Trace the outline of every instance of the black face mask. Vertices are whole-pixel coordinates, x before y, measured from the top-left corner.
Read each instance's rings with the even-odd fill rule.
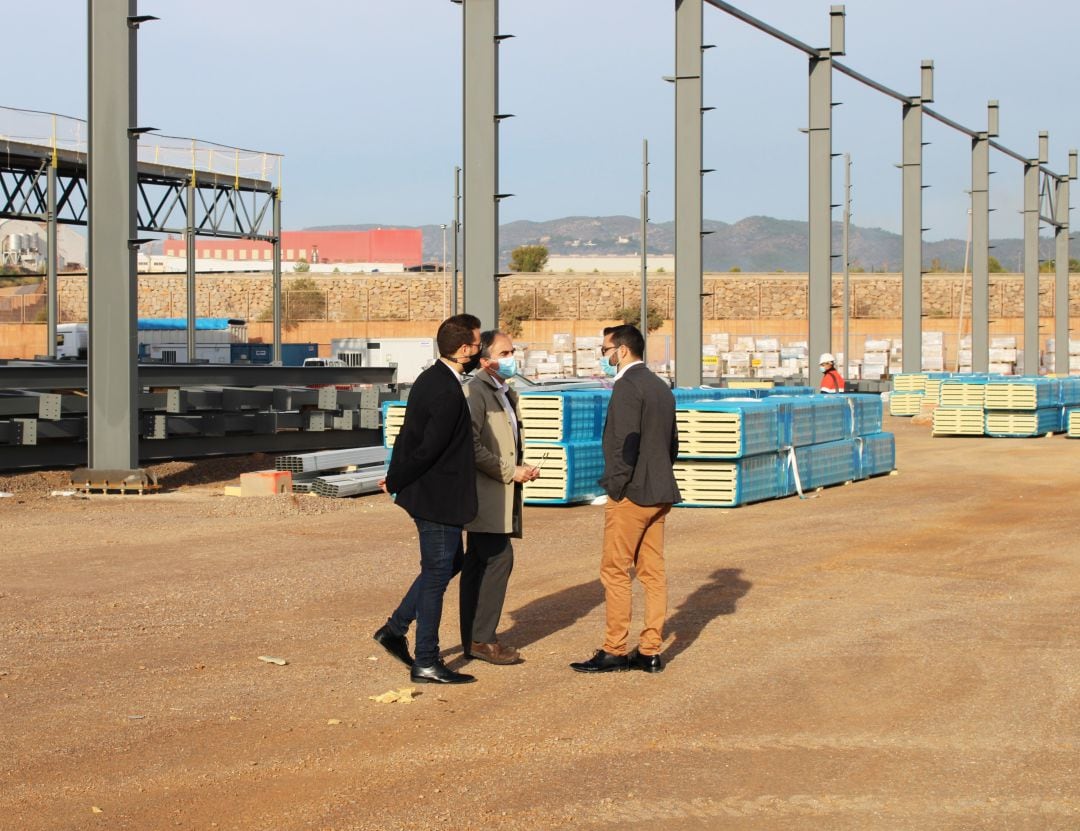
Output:
[[[471,373],[479,367],[480,358],[479,351],[478,353],[465,360],[462,364],[463,369],[463,373]]]

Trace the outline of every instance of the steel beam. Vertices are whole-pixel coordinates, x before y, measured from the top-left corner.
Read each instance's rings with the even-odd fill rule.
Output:
[[[336,385],[386,385],[396,383],[397,367],[284,367],[232,364],[185,365],[181,364],[143,364],[138,367],[138,386],[143,387],[164,388],[206,386],[259,387]],[[85,388],[87,381],[87,364],[63,361],[55,363],[11,362],[0,364],[0,390],[44,390]]]
[[[89,232],[89,389],[91,402],[89,418],[89,468],[129,470],[138,467],[136,329],[136,133],[136,27],[130,22],[137,16],[137,0],[87,0],[89,26],[88,61],[89,96],[88,179],[90,213]]]
[[[196,280],[195,185],[193,178],[187,188],[185,246],[186,284],[186,308],[187,362],[194,363],[197,357],[197,340],[196,333],[197,311]]]
[[[903,105],[902,130],[902,242],[903,249],[902,298],[902,368],[905,373],[921,372],[922,292],[922,160],[923,109],[921,100],[915,99],[913,103]]]
[[[1069,323],[1069,267],[1070,255],[1069,232],[1069,214],[1070,186],[1068,178],[1060,178],[1056,184],[1056,201],[1055,208],[1057,224],[1055,231],[1055,321],[1054,329],[1055,355],[1054,371],[1056,375],[1064,376],[1070,374],[1069,355],[1070,328]]]
[[[679,386],[696,386],[702,383],[702,284],[703,133],[702,122],[703,26],[703,0],[676,0],[675,157],[675,383]],[[642,322],[643,332],[647,327],[647,318]],[[642,308],[646,309],[646,299],[642,298]]]
[[[832,351],[832,262],[831,239],[832,136],[831,129],[832,94],[832,58],[829,50],[821,50],[820,55],[809,60],[809,207],[808,211],[809,235],[808,313],[809,321],[808,345],[810,353],[809,384],[817,389],[822,375],[816,359],[822,353]]]
[[[1024,193],[1023,210],[1024,290],[1023,375],[1028,376],[1038,375],[1039,363],[1039,248],[1039,202],[1040,166],[1037,159],[1031,159],[1024,166]]]
[[[57,172],[55,159],[49,165],[47,172],[47,264],[46,268],[47,298],[47,342],[45,354],[56,358],[58,314],[58,278],[57,274],[58,252],[58,234],[56,202],[57,198]]]
[[[499,319],[498,268],[499,147],[498,74],[498,24],[499,0],[463,0],[463,164],[464,170],[463,311],[478,316],[485,326],[497,327]]]

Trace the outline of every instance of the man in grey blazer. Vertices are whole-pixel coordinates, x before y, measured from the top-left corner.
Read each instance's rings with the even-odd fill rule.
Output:
[[[462,645],[465,656],[500,665],[519,663],[522,659],[516,649],[498,642],[496,633],[513,564],[512,538],[522,535],[522,483],[537,478],[539,469],[522,464],[522,427],[517,394],[506,382],[516,373],[513,342],[505,333],[487,330],[480,335],[479,369],[464,388],[472,422],[476,471],[477,515],[466,527],[466,551],[460,579],[460,613]]]
[[[636,669],[657,673],[664,667],[660,655],[666,611],[666,579],[663,546],[665,519],[673,504],[682,501],[672,468],[679,451],[674,398],[670,386],[647,368],[643,362],[644,340],[639,330],[629,325],[605,328],[601,355],[615,381],[603,432],[605,468],[600,483],[607,495],[600,579],[605,590],[606,630],[604,645],[590,660],[570,664],[575,671],[593,673]],[[633,566],[645,593],[645,619],[636,650],[628,651],[629,629],[632,618],[632,588],[630,570]]]

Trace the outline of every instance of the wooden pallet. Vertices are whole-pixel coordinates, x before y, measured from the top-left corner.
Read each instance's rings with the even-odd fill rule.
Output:
[[[1080,408],[1069,410],[1068,416],[1067,429],[1067,438],[1080,438]]]
[[[933,420],[932,435],[936,436],[959,435],[984,435],[984,410],[980,407],[952,407],[940,405],[933,411]]]

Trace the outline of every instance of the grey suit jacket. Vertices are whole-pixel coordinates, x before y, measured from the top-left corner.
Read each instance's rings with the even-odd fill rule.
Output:
[[[680,503],[681,497],[672,468],[678,453],[678,436],[675,418],[675,401],[670,386],[642,364],[630,368],[615,384],[608,407],[603,436],[605,468],[599,483],[611,499],[620,500],[626,497],[639,506]]]
[[[490,533],[505,533],[518,538],[522,534],[523,485],[513,482],[514,468],[522,462],[522,423],[517,394],[512,388],[508,393],[508,400],[516,415],[519,429],[517,442],[509,418],[502,405],[499,395],[483,370],[478,370],[476,374],[463,388],[471,416],[476,470],[476,489],[478,500],[477,516],[465,526],[468,531]]]

